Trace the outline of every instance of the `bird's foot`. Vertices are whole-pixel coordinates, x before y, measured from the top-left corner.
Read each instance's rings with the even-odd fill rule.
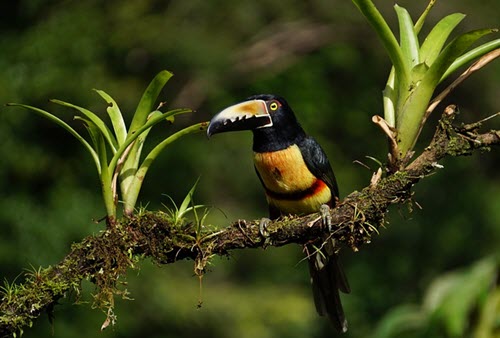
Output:
[[[330,212],[330,208],[328,205],[324,204],[323,203],[320,207],[320,211],[323,225],[325,227],[327,227],[329,232],[332,232],[332,218]]]
[[[271,242],[270,235],[267,229],[269,222],[271,222],[272,221],[268,218],[261,218],[260,222],[259,223],[259,233],[262,237],[264,240],[264,248],[268,246]]]

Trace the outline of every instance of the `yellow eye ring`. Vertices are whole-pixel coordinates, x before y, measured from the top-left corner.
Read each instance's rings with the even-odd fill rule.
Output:
[[[278,109],[278,103],[276,102],[272,102],[269,107],[270,107],[270,109],[274,111]]]

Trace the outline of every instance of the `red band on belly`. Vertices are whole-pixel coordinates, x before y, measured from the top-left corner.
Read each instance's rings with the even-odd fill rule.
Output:
[[[319,193],[328,186],[320,179],[316,179],[312,185],[308,188],[304,190],[294,192],[280,193],[276,192],[266,189],[266,195],[272,199],[279,200],[298,201],[315,195],[315,194]]]

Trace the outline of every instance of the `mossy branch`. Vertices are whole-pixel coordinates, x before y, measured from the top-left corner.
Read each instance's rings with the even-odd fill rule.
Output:
[[[196,260],[195,271],[201,274],[207,261],[214,255],[225,255],[231,250],[264,247],[268,245],[281,246],[293,243],[302,244],[318,238],[329,230],[324,227],[318,213],[302,217],[289,217],[271,222],[268,227],[269,237],[265,241],[259,233],[259,221],[236,221],[227,228],[200,236],[196,234],[194,226],[174,226],[164,213],[147,213],[118,221],[117,226],[108,229],[95,236],[90,236],[73,245],[69,254],[58,265],[28,273],[21,284],[3,287],[0,305],[0,337],[10,336],[23,330],[45,311],[51,312],[59,299],[66,297],[72,291],[79,292],[82,280],[89,280],[95,284],[98,290],[95,300],[97,306],[112,311],[114,295],[127,296],[118,288],[118,280],[129,268],[133,268],[140,258],[150,258],[160,264],[168,264],[184,259]],[[390,205],[404,203],[411,198],[413,185],[441,167],[437,162],[447,156],[469,155],[475,150],[488,150],[493,146],[500,146],[500,131],[495,130],[484,133],[477,132],[483,121],[459,127],[451,125],[457,111],[454,106],[449,106],[443,114],[431,143],[416,159],[403,170],[382,178],[373,179],[369,186],[358,192],[351,193],[331,212],[333,227],[331,234],[339,243],[357,251],[362,244],[369,243],[373,234],[384,224],[385,215]],[[105,323],[109,323],[110,311]]]

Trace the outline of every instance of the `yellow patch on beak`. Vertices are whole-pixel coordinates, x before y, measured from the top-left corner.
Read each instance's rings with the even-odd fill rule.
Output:
[[[232,106],[232,111],[237,114],[255,116],[266,114],[267,114],[267,110],[266,106],[264,102],[260,100],[252,100],[254,101],[249,101],[243,102],[234,106]]]
[[[213,117],[207,130],[207,135],[210,136],[216,133],[241,130],[249,130],[272,126],[273,124],[271,117],[268,112],[265,101],[261,100],[250,100],[252,101],[247,101],[228,107]]]

